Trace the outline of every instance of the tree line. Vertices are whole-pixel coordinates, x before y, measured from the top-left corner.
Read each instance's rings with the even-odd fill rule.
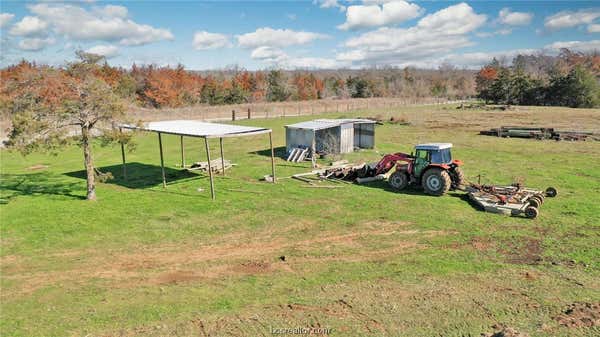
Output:
[[[600,55],[596,53],[577,53],[564,48],[558,56],[538,55],[519,55],[513,59],[511,65],[504,65],[495,58],[476,74],[476,89],[479,97],[487,102],[492,102],[498,104],[521,105],[560,106],[580,108],[600,107]]]
[[[142,66],[134,65],[129,69],[111,66],[102,59],[94,70],[94,75],[109,85],[118,96],[129,102],[140,106],[157,108],[190,106],[200,104],[212,105],[342,98],[395,97],[434,97],[463,98],[475,96],[474,72],[445,66],[435,70],[425,70],[393,67],[355,70],[348,69],[324,71],[289,71],[277,69],[257,71],[250,71],[235,67],[227,70],[202,72],[186,70],[183,66],[171,67],[161,67],[153,65]],[[21,77],[33,72],[43,73],[51,70],[59,73],[67,71],[65,67],[51,67],[23,61],[17,64],[0,70],[2,81],[0,89],[0,100],[5,103],[10,97],[14,83],[19,81]]]

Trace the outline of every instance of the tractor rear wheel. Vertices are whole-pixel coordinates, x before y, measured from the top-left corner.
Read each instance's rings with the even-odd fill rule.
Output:
[[[443,195],[450,189],[451,185],[451,180],[450,176],[447,171],[436,167],[434,167],[426,171],[422,178],[422,185],[424,189],[425,193],[432,195],[439,196]]]
[[[408,176],[405,172],[396,170],[394,173],[392,173],[388,179],[388,182],[391,187],[397,190],[401,190],[405,189],[408,185]]]
[[[459,188],[464,185],[465,179],[464,173],[460,167],[456,166],[451,172],[452,183],[452,187],[455,188]]]

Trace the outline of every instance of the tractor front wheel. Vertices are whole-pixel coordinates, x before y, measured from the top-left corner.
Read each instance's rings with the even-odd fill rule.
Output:
[[[450,176],[447,171],[439,168],[431,168],[425,172],[422,178],[422,185],[424,189],[425,193],[432,195],[440,196],[448,192],[451,186],[451,180]]]
[[[394,171],[396,172],[392,173],[388,179],[388,182],[391,187],[397,190],[401,190],[405,189],[408,185],[408,177],[406,173],[401,171]]]

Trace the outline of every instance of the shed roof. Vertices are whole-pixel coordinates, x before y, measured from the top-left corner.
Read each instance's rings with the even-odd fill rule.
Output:
[[[166,121],[158,121],[145,124],[147,125],[139,126],[124,124],[119,126],[124,128],[178,135],[187,136],[207,138],[213,138],[232,137],[253,135],[271,132],[271,129],[256,127],[235,125],[203,122],[192,120],[170,120]]]
[[[284,127],[289,128],[302,129],[317,130],[330,128],[339,126],[343,124],[351,123],[356,124],[374,124],[375,121],[367,119],[315,119],[317,120],[308,121],[287,125]]]
[[[429,150],[440,150],[449,148],[453,148],[451,143],[425,143],[423,144],[419,144],[415,146],[416,149]]]

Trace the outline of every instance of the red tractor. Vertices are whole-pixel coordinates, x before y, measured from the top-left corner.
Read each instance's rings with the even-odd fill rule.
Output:
[[[452,143],[428,143],[416,145],[414,154],[397,153],[385,155],[378,163],[367,165],[362,176],[373,177],[381,174],[385,174],[395,167],[397,168],[388,178],[389,185],[398,190],[404,189],[410,185],[421,185],[427,194],[439,196],[444,194],[451,189],[456,189],[463,185],[464,181],[464,175],[460,167],[463,163],[459,160],[453,160],[451,154]]]

